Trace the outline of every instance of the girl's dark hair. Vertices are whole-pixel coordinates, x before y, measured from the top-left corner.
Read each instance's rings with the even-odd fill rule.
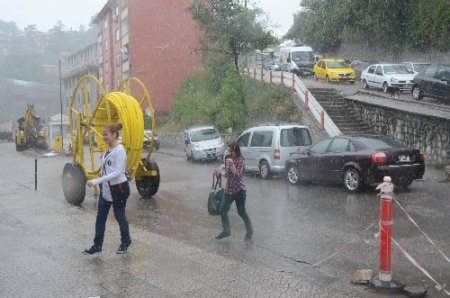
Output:
[[[228,147],[232,149],[234,152],[237,158],[238,157],[242,157],[240,147],[236,142],[232,142],[228,144]]]
[[[119,138],[119,133],[122,128],[122,124],[120,123],[116,123],[114,124],[109,124],[105,126],[105,129],[115,136],[117,138]]]

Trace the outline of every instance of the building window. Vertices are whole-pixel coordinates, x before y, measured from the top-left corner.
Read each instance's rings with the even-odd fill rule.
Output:
[[[109,64],[110,63],[106,62],[104,64],[104,71],[105,75],[107,73],[109,73]]]
[[[121,60],[122,64],[128,62],[129,59],[128,44],[124,45],[121,49]]]
[[[119,41],[120,39],[120,31],[118,28],[116,31],[116,41]]]
[[[128,34],[128,19],[127,17],[123,19],[121,24],[122,36],[126,36],[124,35]]]
[[[117,52],[115,59],[116,57],[115,61],[116,59],[115,63],[116,61],[116,67],[120,67],[122,65],[121,56],[121,52],[119,52],[118,54]]]
[[[105,41],[105,49],[107,52],[109,48],[109,44],[107,38]]]
[[[107,17],[104,21],[104,29],[107,29],[108,27],[108,21]]]
[[[98,57],[101,57],[102,55],[102,45],[100,42],[98,45]]]
[[[117,17],[119,14],[119,8],[117,5],[114,10],[114,13]]]

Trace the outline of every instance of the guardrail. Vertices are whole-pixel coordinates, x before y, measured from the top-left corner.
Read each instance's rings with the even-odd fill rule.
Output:
[[[298,94],[304,105],[306,110],[310,111],[318,123],[321,130],[325,130],[329,136],[337,136],[342,134],[338,127],[336,126],[327,113],[320,104],[309,91],[302,81],[296,74],[288,72],[267,70],[252,68],[245,68],[243,72],[257,80],[273,84],[279,84],[287,87]]]

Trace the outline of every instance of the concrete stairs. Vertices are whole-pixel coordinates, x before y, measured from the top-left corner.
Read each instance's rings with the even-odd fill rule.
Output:
[[[343,134],[344,135],[348,135],[375,134],[374,130],[362,121],[356,116],[351,107],[339,93],[335,89],[329,88],[309,88],[309,90],[315,98],[320,104]]]

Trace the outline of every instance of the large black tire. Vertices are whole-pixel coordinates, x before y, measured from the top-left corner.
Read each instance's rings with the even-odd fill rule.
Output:
[[[366,80],[363,80],[362,84],[363,82],[363,88],[367,90],[369,89],[369,85],[368,85]]]
[[[390,88],[387,83],[388,82],[384,82],[382,86],[383,92],[385,93],[389,93],[390,89]]]
[[[414,100],[419,100],[423,99],[423,95],[422,91],[421,91],[419,86],[415,85],[417,86],[413,86],[412,91],[412,96]]]
[[[65,198],[70,203],[77,206],[81,204],[84,200],[86,192],[86,178],[84,173],[80,165],[72,163],[67,163],[64,167],[63,171],[62,180],[62,186]]]
[[[286,176],[289,183],[294,185],[299,183],[299,177],[298,168],[296,164],[292,163],[288,165],[286,169]]]
[[[146,168],[149,170],[156,170],[158,175],[154,176],[143,176],[140,180],[136,179],[136,186],[139,194],[144,198],[150,198],[154,196],[157,192],[159,188],[160,182],[160,173],[159,168],[155,160],[148,160],[150,161],[146,164]],[[145,160],[142,161],[145,162]]]
[[[272,176],[271,172],[270,167],[267,161],[264,160],[260,162],[259,167],[259,173],[262,179],[266,179],[266,180],[271,178]]]
[[[345,169],[343,175],[343,183],[346,189],[351,192],[355,192],[359,191],[362,187],[362,178],[359,172],[354,168],[349,168]]]

